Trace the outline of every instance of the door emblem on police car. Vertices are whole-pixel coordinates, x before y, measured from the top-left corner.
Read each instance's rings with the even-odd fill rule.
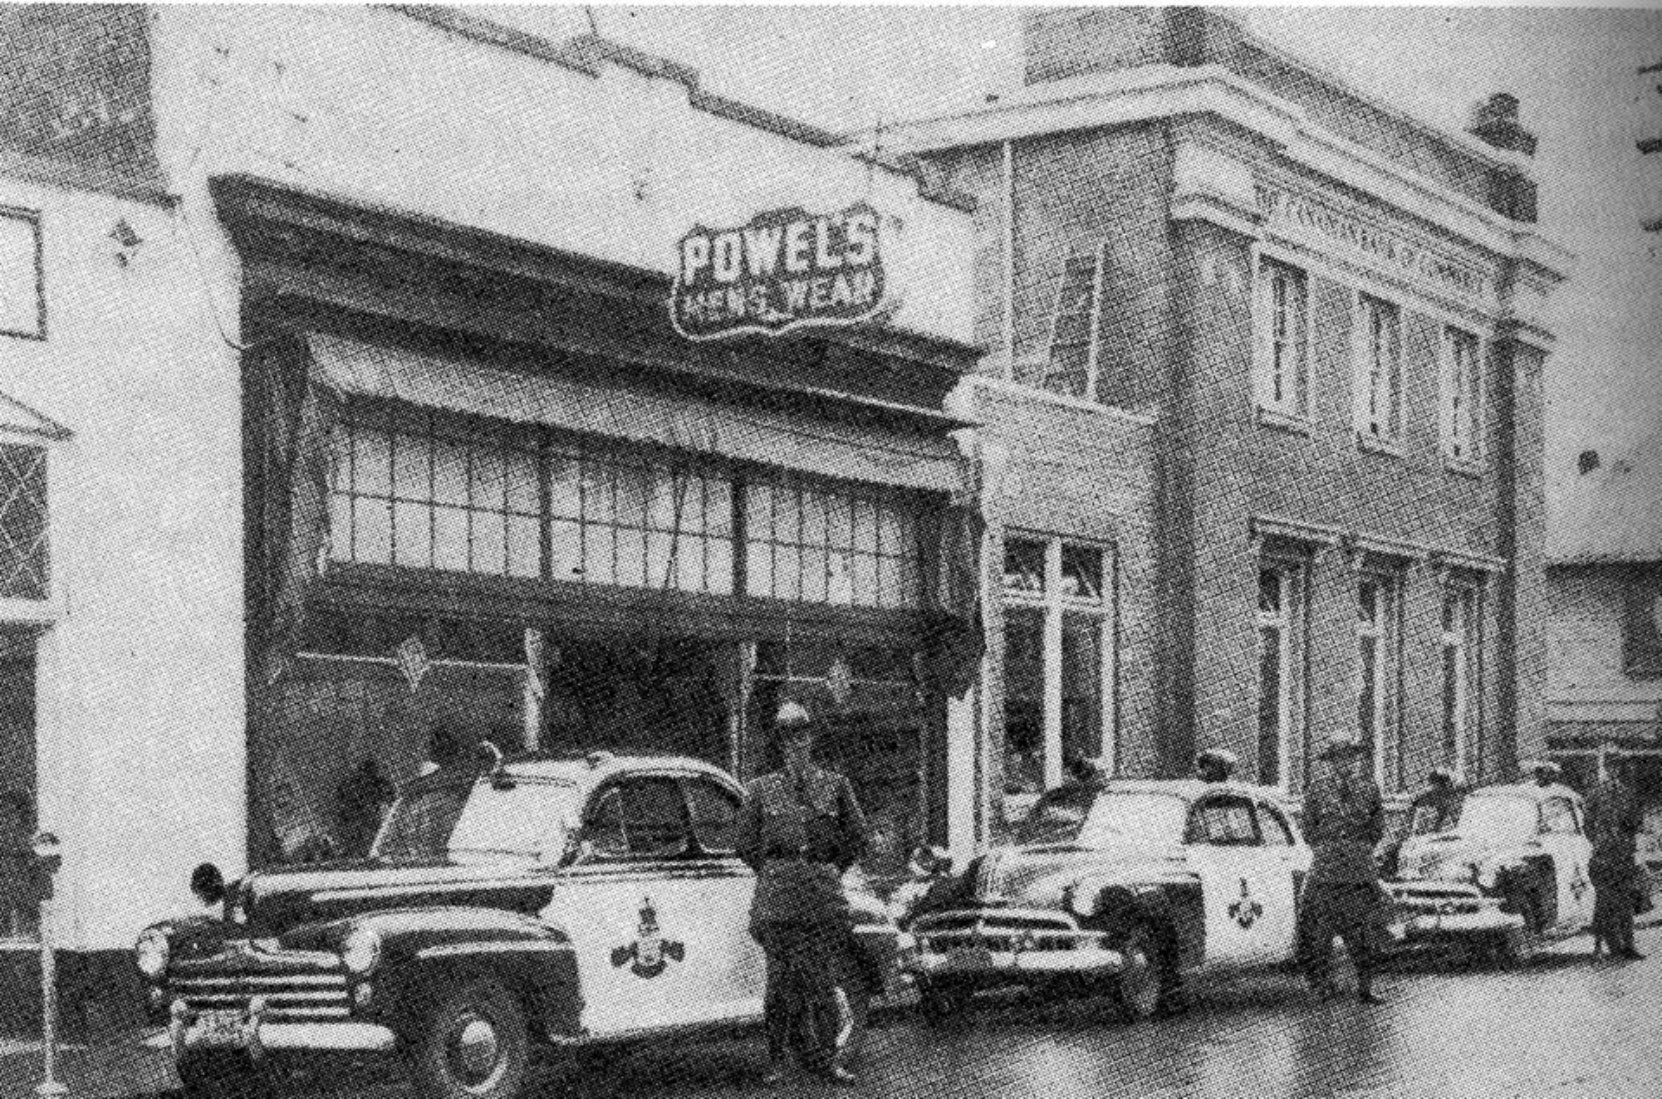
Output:
[[[1262,905],[1251,896],[1245,879],[1241,879],[1241,893],[1239,898],[1230,904],[1228,911],[1229,916],[1243,929],[1249,929],[1263,913]]]
[[[1582,867],[1577,865],[1574,874],[1570,887],[1574,899],[1579,902],[1589,887],[1590,883],[1584,875]]]
[[[634,943],[614,949],[611,956],[612,964],[620,968],[627,965],[636,976],[648,979],[658,976],[666,969],[669,961],[683,961],[685,953],[684,943],[663,938],[655,910],[649,898],[643,898],[637,938]]]

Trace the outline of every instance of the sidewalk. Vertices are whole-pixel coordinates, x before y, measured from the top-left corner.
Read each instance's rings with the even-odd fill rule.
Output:
[[[93,1036],[89,1043],[77,1043],[59,1047],[56,1076],[68,1088],[68,1099],[136,1099],[175,1094],[178,1084],[172,1071],[170,1051],[146,1048],[141,1042],[150,1031],[116,1031]],[[0,1097],[7,1099],[29,1099],[42,1078],[41,1042],[0,1037]]]

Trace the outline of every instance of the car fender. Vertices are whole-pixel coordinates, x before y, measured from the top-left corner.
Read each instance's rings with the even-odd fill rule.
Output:
[[[1204,954],[1204,909],[1201,883],[1198,876],[1188,871],[1159,867],[1144,875],[1116,874],[1112,876],[1085,878],[1074,887],[1074,897],[1092,897],[1086,922],[1113,935],[1140,923],[1154,928],[1162,937],[1162,946],[1172,964],[1181,967],[1197,964]]]
[[[367,927],[380,935],[382,955],[373,978],[382,991],[374,1003],[394,1024],[422,1005],[432,989],[443,985],[444,975],[459,968],[491,974],[522,998],[535,1029],[557,1034],[576,1034],[581,1014],[581,991],[571,939],[563,928],[501,908],[433,906],[379,911],[294,930],[283,937],[283,944],[302,947],[330,941],[338,944],[352,930]]]

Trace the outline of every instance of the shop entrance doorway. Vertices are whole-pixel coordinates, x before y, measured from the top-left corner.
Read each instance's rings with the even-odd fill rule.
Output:
[[[0,629],[0,941],[32,939],[37,934],[40,892],[32,854],[32,840],[36,827],[36,682],[35,639],[31,633]]]

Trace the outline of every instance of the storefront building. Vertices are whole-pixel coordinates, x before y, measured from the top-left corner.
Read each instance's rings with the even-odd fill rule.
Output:
[[[1143,639],[1148,683],[1135,686],[1123,651],[1109,765],[1126,774],[1187,774],[1196,749],[1221,745],[1240,755],[1243,776],[1298,791],[1314,744],[1332,727],[1360,728],[1387,790],[1412,789],[1434,764],[1453,763],[1480,781],[1509,774],[1517,758],[1545,747],[1541,372],[1553,340],[1541,312],[1568,259],[1536,231],[1529,137],[1509,96],[1485,104],[1470,134],[1443,132],[1411,119],[1249,34],[1224,14],[1198,9],[1051,9],[1025,17],[1026,87],[972,112],[884,129],[882,148],[921,156],[942,183],[977,196],[977,334],[996,385],[1126,412],[1148,423],[1152,545],[1146,575],[1118,577],[1122,593],[1149,584],[1144,613],[1121,613],[1124,635]],[[1030,688],[1008,663],[1035,628],[1008,616],[991,658],[1004,695],[982,709],[992,755],[1018,760],[1032,744]],[[1004,530],[1007,607],[1023,606],[1036,590],[1043,531]],[[1138,511],[1135,491],[1080,518],[1101,543]],[[1122,417],[1096,417],[1101,439],[1130,431]],[[1066,745],[1047,749],[1046,783],[1065,765]],[[1068,530],[1048,575],[1066,583]],[[1020,478],[1044,483],[1052,473],[1042,458]]]
[[[1655,503],[1661,437],[1651,435],[1626,453],[1588,449],[1577,456],[1576,471],[1555,484],[1549,511],[1550,536],[1547,581],[1549,659],[1547,744],[1552,758],[1562,764],[1568,781],[1585,792],[1599,781],[1601,764],[1614,759],[1632,760],[1629,776],[1642,809],[1641,855],[1655,874],[1662,870],[1662,525]]]
[[[898,871],[910,843],[942,840],[972,805],[951,791],[973,735],[962,700],[975,666],[975,479],[944,403],[978,355],[969,338],[969,203],[880,158],[851,158],[831,135],[705,91],[692,70],[592,36],[548,41],[449,9],[108,9],[128,37],[111,71],[143,73],[125,109],[154,201],[102,246],[129,296],[108,299],[104,330],[132,334],[93,370],[64,368],[70,324],[35,343],[54,364],[8,394],[71,428],[80,478],[51,503],[52,583],[70,593],[47,636],[65,655],[51,690],[78,708],[74,721],[40,715],[33,725],[42,796],[36,822],[57,829],[69,852],[60,881],[65,939],[117,1001],[138,927],[191,904],[185,885],[196,861],[243,867],[361,852],[390,791],[449,745],[566,751],[606,748],[691,753],[749,775],[770,764],[765,730],[778,699],[800,699],[825,721],[824,753],[855,780],[877,832],[876,873]],[[723,338],[714,328],[780,320],[740,277],[760,263],[737,242],[775,241],[781,307],[858,321]],[[703,233],[715,284],[691,298],[685,243]],[[107,29],[64,26],[69,52],[109,38]],[[98,583],[122,541],[125,588]],[[48,298],[70,290],[47,253]]]

